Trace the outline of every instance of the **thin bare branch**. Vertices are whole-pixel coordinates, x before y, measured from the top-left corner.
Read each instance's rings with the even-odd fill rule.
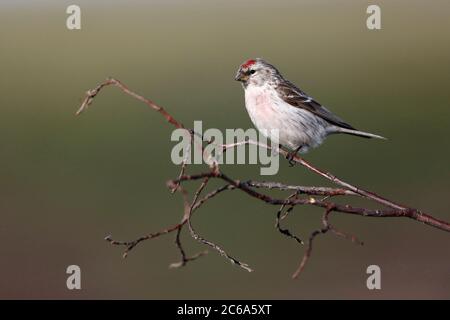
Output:
[[[148,234],[141,237],[132,241],[121,241],[113,240],[110,234],[108,236],[104,238],[107,241],[112,245],[125,246],[126,248],[123,254],[123,258],[126,258],[129,252],[135,248],[140,242],[147,240],[153,239],[158,237],[172,232],[181,228],[184,223],[180,223],[175,225],[157,232]]]
[[[238,266],[252,273],[252,269],[246,264],[229,255],[226,251],[216,244],[200,236],[194,229],[191,223],[191,219],[193,211],[193,209],[197,202],[198,197],[206,186],[210,178],[205,178],[195,194],[191,206],[190,214],[188,216],[187,222],[192,237],[196,240],[211,247],[221,254],[222,256],[226,257],[229,261]]]
[[[229,190],[239,190],[256,199],[271,205],[277,205],[282,206],[277,214],[277,228],[282,233],[301,242],[299,238],[295,237],[286,229],[281,228],[280,223],[297,205],[321,207],[326,210],[322,218],[322,228],[312,232],[308,240],[307,248],[299,266],[293,275],[294,279],[303,271],[308,260],[311,256],[313,241],[317,235],[326,233],[330,231],[335,235],[346,238],[356,243],[362,244],[355,236],[343,232],[335,228],[328,220],[331,212],[337,212],[362,216],[382,218],[397,217],[408,218],[450,233],[450,223],[436,218],[419,210],[402,205],[387,199],[373,192],[365,190],[347,182],[326,171],[320,169],[298,156],[293,156],[291,160],[307,169],[339,186],[339,188],[305,186],[284,184],[280,182],[271,182],[233,179],[221,171],[215,158],[206,153],[202,143],[195,146],[200,149],[205,159],[212,159],[207,171],[190,175],[186,175],[187,161],[183,161],[178,179],[167,181],[167,185],[172,192],[178,191],[182,194],[184,203],[183,217],[179,223],[158,232],[148,234],[132,241],[116,241],[109,236],[104,239],[112,244],[125,247],[124,257],[140,243],[146,240],[155,238],[176,231],[175,242],[181,256],[181,261],[170,265],[176,267],[185,266],[187,262],[202,256],[207,252],[201,252],[190,257],[187,256],[182,246],[180,237],[183,226],[187,223],[191,236],[196,240],[213,248],[229,260],[247,271],[252,271],[247,265],[228,255],[222,248],[198,235],[192,225],[191,220],[194,211],[219,194]],[[191,138],[198,135],[203,142],[203,137],[191,129],[187,129],[163,108],[152,101],[134,92],[117,79],[109,78],[87,92],[84,99],[76,114],[78,115],[85,110],[104,87],[109,86],[118,87],[121,91],[143,103],[160,114],[174,127],[185,129]],[[348,204],[340,204],[330,201],[335,196],[351,196],[364,198],[383,206],[379,209],[352,206]],[[270,146],[251,140],[241,142],[219,145],[224,153],[228,149],[244,145],[255,145],[261,148],[271,149]],[[189,181],[194,182],[202,181],[194,195],[191,204],[188,200],[188,193],[180,183]],[[210,192],[200,199],[200,195],[211,179],[224,180],[225,185]],[[295,191],[288,198],[276,198],[258,190]],[[281,155],[287,156],[289,152],[283,149],[276,149]],[[310,197],[298,197],[301,193]],[[322,199],[314,198],[321,195]]]
[[[275,226],[280,233],[286,236],[295,240],[299,243],[303,245],[304,244],[302,240],[296,236],[291,233],[288,229],[285,229],[281,227],[281,220],[285,219],[290,212],[292,211],[295,206],[294,205],[290,205],[288,209],[283,213],[284,208],[285,210],[286,204],[282,204],[280,208],[277,213]],[[285,200],[289,200],[298,196],[298,192],[296,192],[292,194]]]
[[[307,248],[305,253],[302,258],[301,262],[299,266],[292,276],[293,279],[297,278],[303,271],[306,265],[306,264],[310,257],[312,252],[313,246],[313,242],[314,238],[320,234],[324,234],[329,231],[329,228],[325,228],[318,229],[312,232],[308,240]]]
[[[171,263],[168,268],[175,268],[184,267],[188,262],[193,261],[207,254],[209,252],[206,250],[202,251],[196,254],[189,257],[186,254],[182,245],[181,240],[181,234],[182,228],[179,228],[176,234],[175,243],[181,255],[181,257],[180,261],[175,263]]]
[[[261,182],[251,180],[242,182],[250,187],[269,189],[276,189],[290,191],[297,191],[298,194],[319,195],[329,196],[348,195],[357,196],[358,194],[352,191],[344,189],[333,188],[323,187],[310,187],[294,185],[288,185],[277,182]]]

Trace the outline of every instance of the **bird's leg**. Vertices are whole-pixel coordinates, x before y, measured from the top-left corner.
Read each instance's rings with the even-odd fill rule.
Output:
[[[303,145],[301,145],[293,151],[287,153],[286,158],[288,161],[290,166],[292,167],[296,164],[295,163],[293,160],[294,158],[300,150],[301,149]]]

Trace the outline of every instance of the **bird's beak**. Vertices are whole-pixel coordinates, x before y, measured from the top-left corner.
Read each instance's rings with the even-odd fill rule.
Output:
[[[235,78],[236,81],[245,82],[248,80],[248,75],[240,69],[240,71],[239,69],[236,75]]]

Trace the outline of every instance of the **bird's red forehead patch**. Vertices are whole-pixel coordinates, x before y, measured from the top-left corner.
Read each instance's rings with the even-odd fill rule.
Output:
[[[242,68],[248,68],[257,62],[255,61],[257,60],[251,59],[248,60],[244,63],[242,64]]]

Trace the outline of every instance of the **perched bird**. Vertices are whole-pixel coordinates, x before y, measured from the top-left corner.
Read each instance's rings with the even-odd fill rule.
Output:
[[[245,91],[245,102],[246,108],[253,123],[260,132],[266,135],[272,130],[278,130],[278,143],[290,150],[290,161],[297,152],[304,153],[311,148],[319,146],[329,134],[342,133],[368,138],[386,139],[378,135],[357,130],[327,109],[292,83],[284,78],[275,67],[262,59],[258,58],[248,60],[239,67],[235,79],[241,82]]]

